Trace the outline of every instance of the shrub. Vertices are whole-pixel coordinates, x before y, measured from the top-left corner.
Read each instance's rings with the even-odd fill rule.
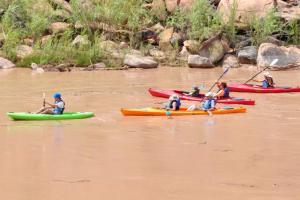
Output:
[[[280,21],[279,17],[277,17],[274,9],[272,9],[268,11],[266,16],[263,18],[259,18],[255,16],[253,16],[251,21],[250,24],[251,29],[250,34],[252,36],[253,40],[253,44],[258,45],[258,46],[263,42],[265,41],[267,37],[272,35],[272,33],[278,32],[282,31],[283,25],[284,24]]]
[[[196,39],[202,40],[209,37],[214,33],[222,29],[221,21],[221,17],[218,13],[207,0],[196,0],[194,5],[188,15],[189,20],[191,25],[190,36],[191,38]]]

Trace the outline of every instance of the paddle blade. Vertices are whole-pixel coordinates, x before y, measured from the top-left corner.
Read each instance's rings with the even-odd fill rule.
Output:
[[[274,66],[278,61],[278,59],[274,59],[271,63],[270,66]]]
[[[224,74],[225,74],[229,71],[229,67],[227,67],[226,69],[225,67]]]

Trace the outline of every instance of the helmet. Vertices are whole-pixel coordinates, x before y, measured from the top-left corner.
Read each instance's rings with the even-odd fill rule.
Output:
[[[272,77],[270,73],[268,72],[264,72],[263,76],[264,75],[266,77],[270,77],[271,78]]]
[[[193,90],[199,90],[199,87],[197,86],[193,86]]]
[[[53,96],[53,98],[61,98],[61,94],[59,93],[55,93]]]
[[[176,94],[172,94],[169,98],[169,100],[175,100],[179,99],[179,96]]]

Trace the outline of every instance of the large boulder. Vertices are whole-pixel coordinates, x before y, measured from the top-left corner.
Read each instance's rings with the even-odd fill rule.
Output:
[[[174,29],[175,28],[171,27],[164,30],[164,31],[159,34],[159,48],[164,51],[172,50],[173,48],[171,44],[171,39],[173,35]]]
[[[240,64],[237,57],[233,55],[227,54],[229,55],[225,55],[225,58],[224,56],[222,67],[225,68],[238,68],[242,66]]]
[[[165,20],[167,16],[166,8],[166,4],[165,4],[164,0],[153,0],[152,5],[152,12],[157,18],[161,20]]]
[[[222,12],[223,19],[224,21],[228,21],[230,16],[232,12],[232,8],[234,8],[234,2],[237,2],[236,6],[236,10],[237,10],[235,22],[240,23],[245,23],[249,21],[253,16],[262,17],[266,15],[268,11],[274,7],[273,2],[274,4],[274,0],[261,0],[257,1],[253,0],[221,0],[218,6],[218,10],[221,14]],[[281,0],[277,0],[279,7],[283,7],[287,4]]]
[[[189,55],[188,58],[188,66],[191,68],[211,68],[215,67],[210,60],[210,59],[206,57],[202,57],[198,55]]]
[[[192,54],[197,54],[199,52],[200,46],[201,46],[199,41],[195,40],[187,40],[185,41],[184,42],[184,46],[187,51]]]
[[[274,67],[272,68],[275,69],[285,69],[295,67],[300,67],[300,48],[299,48],[295,46],[286,47],[282,46],[278,46],[270,43],[264,43],[260,45],[258,52],[257,62],[259,66],[264,67],[270,66],[270,64],[274,59],[278,59],[278,61]]]
[[[239,63],[244,64],[256,64],[257,54],[257,48],[254,46],[247,46],[245,47],[244,47],[238,50],[237,54],[239,62]]]
[[[33,48],[27,45],[20,45],[16,47],[16,50],[17,58],[22,59],[28,56],[33,53]]]
[[[132,68],[144,68],[142,69],[156,68],[158,67],[158,63],[151,57],[147,57],[139,55],[137,55],[127,54],[126,56],[125,54],[124,64]]]
[[[214,64],[220,61],[224,56],[226,52],[221,40],[218,39],[211,42],[210,42],[206,45],[202,45],[202,47],[198,54],[202,57],[206,57]]]
[[[0,69],[4,69],[13,68],[17,66],[9,60],[8,60],[4,58],[0,57]]]

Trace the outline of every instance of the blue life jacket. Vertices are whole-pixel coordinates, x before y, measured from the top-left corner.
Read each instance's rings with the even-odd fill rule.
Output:
[[[56,101],[55,104],[60,103],[58,102],[63,102],[64,103],[64,107],[62,108],[56,107],[53,109],[53,113],[56,114],[61,115],[59,114],[63,114],[65,108],[65,104],[64,101],[60,100],[61,101]]]
[[[174,100],[170,101],[169,105],[168,106],[169,109],[173,109],[173,104],[175,101],[176,105],[176,110],[179,110],[181,105],[181,103],[180,99],[176,99],[178,100]]]
[[[210,100],[205,100],[202,105],[202,109],[204,110],[208,110],[214,107],[215,107],[216,103],[216,100],[214,99],[208,99]]]
[[[263,88],[267,88],[270,87],[270,86],[267,80],[263,80],[262,85]]]
[[[268,79],[263,80],[262,85],[263,89],[264,88],[274,87],[274,83],[273,78],[270,77],[268,81]]]
[[[226,87],[224,90],[224,94],[223,98],[229,98],[230,96],[229,95],[230,91],[229,88]]]

